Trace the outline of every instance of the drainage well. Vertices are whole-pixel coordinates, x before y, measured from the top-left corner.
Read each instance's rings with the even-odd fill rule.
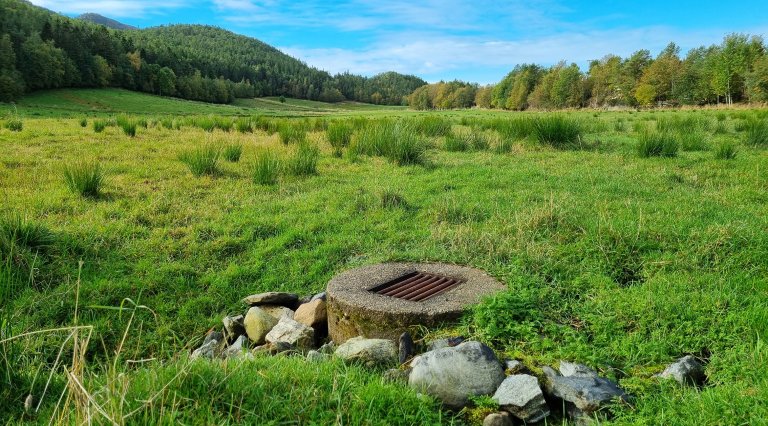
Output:
[[[360,335],[370,338],[384,338],[396,340],[401,333],[414,326],[434,327],[458,318],[466,308],[479,302],[484,297],[506,289],[506,287],[482,271],[476,269],[454,265],[435,263],[385,263],[357,268],[338,275],[329,282],[327,290],[329,335],[338,344]]]

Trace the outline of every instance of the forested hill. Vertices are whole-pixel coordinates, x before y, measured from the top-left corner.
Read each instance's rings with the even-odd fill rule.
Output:
[[[77,19],[83,20],[106,26],[107,27],[112,29],[125,30],[135,30],[139,28],[128,25],[122,23],[95,13],[86,13],[77,17]]]
[[[426,83],[419,78],[390,72],[369,78],[346,73],[334,76],[307,65],[258,40],[236,34],[216,27],[193,25],[176,25],[129,31],[111,29],[85,20],[68,18],[22,0],[0,0],[0,101],[13,101],[27,92],[42,89],[73,87],[119,87],[156,94],[217,103],[228,103],[237,98],[283,95],[298,98],[331,102],[346,100],[386,104],[402,104],[407,95]]]

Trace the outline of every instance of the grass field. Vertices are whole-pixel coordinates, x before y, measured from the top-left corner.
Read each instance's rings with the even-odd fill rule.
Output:
[[[460,111],[416,115],[406,111],[358,105],[340,107],[293,101],[271,108],[275,100],[253,100],[233,106],[216,106],[156,98],[145,104],[135,94],[120,112],[134,115],[107,120],[127,91],[62,91],[31,96],[18,105],[23,129],[15,132],[0,124],[0,175],[3,302],[3,336],[22,336],[3,344],[0,418],[47,423],[51,415],[72,422],[100,414],[82,412],[84,391],[57,405],[58,396],[73,383],[56,360],[63,344],[66,365],[110,417],[131,424],[167,423],[428,424],[469,421],[469,417],[441,411],[434,400],[381,380],[377,372],[330,362],[307,365],[299,358],[270,358],[224,367],[188,363],[179,353],[194,347],[224,315],[241,310],[240,299],[250,293],[279,289],[306,294],[320,291],[334,274],[356,266],[384,261],[442,261],[480,267],[508,285],[510,291],[483,303],[451,330],[490,343],[504,356],[521,358],[533,368],[563,359],[587,363],[613,378],[635,397],[631,405],[613,407],[614,424],[763,424],[768,418],[768,347],[768,128],[765,111],[576,112],[549,114]],[[708,359],[708,384],[702,389],[678,387],[651,377],[685,353]],[[103,176],[95,195],[81,196],[65,183],[65,170],[92,170],[97,163]],[[217,150],[229,146],[243,147],[236,163],[219,158],[213,170],[194,176],[189,158],[203,161],[203,148]],[[235,124],[240,110],[246,116],[328,114],[329,119],[254,119],[252,131],[219,130]],[[23,336],[32,331],[76,325],[93,326],[89,345],[72,348],[71,330]],[[352,131],[351,144],[332,147],[325,135],[329,121],[346,123]],[[41,396],[53,366],[55,370],[37,416],[22,414],[26,394]],[[299,145],[319,148],[315,172],[300,173],[296,161],[312,161]],[[163,115],[204,115],[163,125]],[[102,132],[94,131],[93,107],[106,121]],[[210,128],[203,118],[212,114],[229,123]],[[281,142],[287,127],[300,133],[287,144]],[[139,123],[132,138],[119,123]],[[270,172],[266,151],[284,171]],[[76,93],[83,102],[59,101]],[[264,176],[276,178],[276,184],[260,184]]]

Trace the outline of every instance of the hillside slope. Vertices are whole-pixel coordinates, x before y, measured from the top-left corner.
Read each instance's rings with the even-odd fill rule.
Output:
[[[131,26],[101,15],[94,13],[86,13],[76,17],[78,19],[91,22],[97,24],[103,25],[109,28],[119,30],[135,30],[139,28]]]

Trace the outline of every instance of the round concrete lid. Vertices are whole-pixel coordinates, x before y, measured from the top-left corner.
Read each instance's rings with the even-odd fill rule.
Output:
[[[477,303],[484,297],[505,290],[505,286],[482,271],[476,269],[455,265],[436,263],[382,263],[358,268],[339,274],[328,283],[327,293],[329,298],[344,305],[362,307],[367,311],[397,315],[438,316],[448,313],[459,313],[469,306]],[[465,281],[443,293],[422,301],[412,301],[373,293],[371,289],[412,272],[420,272],[444,276]]]

